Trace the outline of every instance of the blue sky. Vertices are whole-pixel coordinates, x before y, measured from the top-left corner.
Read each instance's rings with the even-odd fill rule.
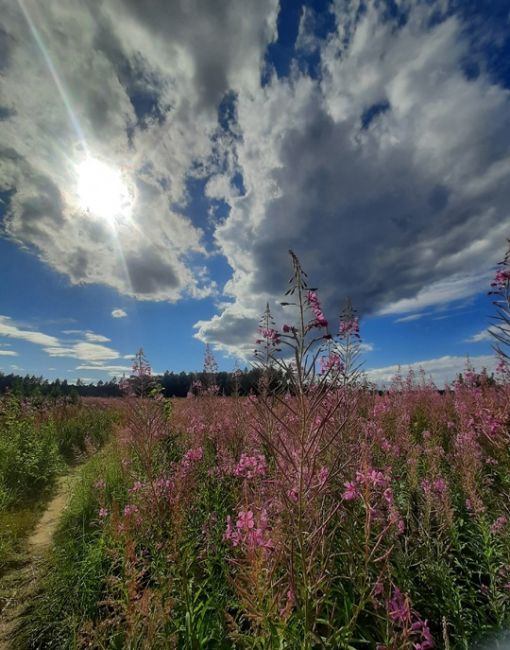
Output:
[[[277,302],[285,291],[290,269],[287,249],[296,250],[332,319],[348,295],[361,314],[365,365],[375,380],[386,380],[399,365],[420,364],[438,383],[454,377],[469,356],[476,367],[495,366],[487,330],[492,309],[486,293],[495,264],[504,254],[509,229],[510,169],[510,16],[507,2],[393,0],[374,2],[248,0],[186,3],[157,1],[145,6],[133,0],[106,0],[98,10],[94,2],[16,0],[3,9],[0,43],[0,370],[71,379],[103,379],[129,371],[130,356],[142,345],[155,370],[200,370],[206,341],[212,345],[222,370],[247,363],[259,317],[268,299],[280,324],[286,317]]]

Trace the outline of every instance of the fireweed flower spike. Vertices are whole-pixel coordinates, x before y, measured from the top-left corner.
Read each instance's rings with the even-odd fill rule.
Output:
[[[349,369],[345,367],[344,358],[352,361],[353,351],[344,351],[346,341],[359,338],[359,327],[357,321],[340,336],[333,338],[328,331],[328,322],[319,300],[317,289],[308,286],[307,276],[294,252],[290,251],[293,272],[286,295],[293,302],[281,302],[282,307],[290,307],[297,320],[290,322],[288,318],[279,332],[268,307],[260,320],[257,359],[264,377],[271,377],[271,390],[261,390],[254,404],[257,409],[256,431],[259,447],[264,449],[268,465],[276,469],[275,483],[278,487],[278,509],[287,529],[285,539],[292,539],[292,548],[289,583],[295,585],[296,609],[302,618],[305,636],[309,640],[314,624],[313,603],[322,587],[313,566],[326,566],[331,549],[317,542],[341,507],[338,498],[331,499],[330,492],[342,465],[341,438],[355,397],[344,389],[355,385]],[[343,500],[356,499],[359,493],[355,484],[346,486]],[[238,520],[237,534],[242,534],[251,521],[244,513]],[[251,538],[260,547],[262,539],[256,531],[264,529],[260,523],[253,526]],[[224,537],[238,544],[235,530],[229,522]],[[245,461],[236,468],[236,473],[252,472]],[[263,486],[265,477],[260,475],[259,483]],[[245,489],[252,489],[252,483],[245,483]]]
[[[491,284],[491,289],[488,294],[495,296],[493,303],[496,312],[492,319],[493,323],[489,330],[491,335],[495,341],[493,347],[499,359],[498,373],[503,376],[509,376],[510,362],[510,240],[507,240],[508,247],[504,259],[498,264],[499,268]]]
[[[319,300],[315,291],[309,290],[306,295],[306,297],[308,304],[311,308],[315,316],[315,321],[311,326],[322,327],[327,328],[328,322],[323,313],[320,305]]]

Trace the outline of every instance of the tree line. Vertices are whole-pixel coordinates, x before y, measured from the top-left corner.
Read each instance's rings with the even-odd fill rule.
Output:
[[[121,385],[121,379],[114,377],[108,381],[99,380],[94,383],[86,383],[79,379],[75,382],[60,379],[50,380],[42,376],[28,375],[23,376],[12,373],[8,374],[0,372],[0,395],[9,392],[22,397],[47,397],[56,399],[62,397],[120,397],[124,394]],[[258,368],[246,369],[233,372],[217,372],[212,374],[208,372],[182,372],[178,373],[167,371],[162,375],[154,376],[155,382],[161,387],[162,393],[165,397],[186,397],[189,392],[196,392],[197,381],[204,385],[214,383],[218,388],[218,393],[223,395],[230,396],[234,394],[247,395],[256,389],[259,383],[261,372]]]

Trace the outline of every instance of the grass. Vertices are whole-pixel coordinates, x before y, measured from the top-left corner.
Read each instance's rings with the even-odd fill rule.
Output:
[[[0,403],[0,576],[15,566],[22,558],[26,538],[35,525],[45,505],[51,497],[57,477],[65,473],[67,467],[94,450],[101,447],[111,434],[112,428],[117,416],[114,412],[86,407],[82,405],[69,405],[64,403],[55,405],[24,402],[14,397],[6,397]]]
[[[127,489],[124,483],[124,476],[117,447],[113,440],[100,452],[84,464],[75,483],[70,503],[63,515],[55,536],[55,542],[49,561],[47,576],[41,585],[40,594],[31,605],[16,642],[16,648],[40,648],[51,647],[63,649],[76,647],[77,638],[88,625],[92,627],[96,621],[107,614],[107,608],[98,606],[107,590],[107,583],[116,570],[109,552],[108,536],[104,535],[98,517],[102,492],[95,486],[98,476],[105,478],[111,497],[120,500],[125,499]]]

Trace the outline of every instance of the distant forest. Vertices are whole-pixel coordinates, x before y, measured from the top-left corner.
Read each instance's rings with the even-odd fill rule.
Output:
[[[74,383],[70,383],[66,380],[55,379],[51,381],[40,376],[28,375],[5,374],[0,371],[0,395],[10,393],[22,397],[47,397],[56,399],[62,397],[120,397],[124,394],[120,386],[120,380],[115,377],[106,382],[100,380],[96,383],[86,383],[79,379]],[[246,368],[242,371],[209,373],[203,372],[184,372],[176,373],[167,371],[162,375],[152,376],[156,383],[160,386],[165,397],[186,397],[189,392],[196,392],[195,382],[201,382],[203,386],[214,384],[218,386],[220,395],[230,396],[234,394],[247,395],[253,392],[257,393],[261,374],[261,370],[256,368],[250,369]],[[484,384],[496,385],[494,374],[488,375],[484,372],[476,375],[473,385],[480,386]],[[464,383],[464,377],[461,372],[456,378],[456,382]],[[276,373],[277,379],[283,380],[281,373]],[[383,394],[386,390],[377,390],[378,394]],[[444,389],[438,389],[438,393],[444,393]]]
[[[59,379],[51,380],[46,379],[41,376],[8,374],[0,373],[0,395],[9,392],[22,397],[36,397],[34,396],[57,398],[66,396],[73,397],[121,397],[123,394],[119,384],[120,380],[115,377],[106,382],[101,380],[91,384],[78,380],[74,383]],[[219,388],[219,393],[228,396],[234,394],[237,390],[239,394],[248,395],[252,390],[256,390],[260,376],[260,369],[245,369],[236,373],[228,372],[218,372],[213,375],[202,372],[167,372],[154,378],[160,384],[164,397],[185,397],[193,388],[194,382],[200,381],[205,384],[210,383],[213,377],[215,383]]]

